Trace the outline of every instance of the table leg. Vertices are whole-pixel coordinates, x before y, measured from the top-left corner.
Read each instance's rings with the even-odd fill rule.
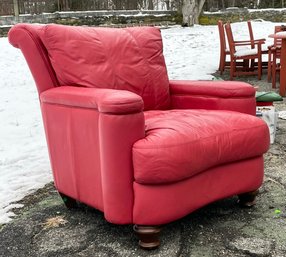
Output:
[[[280,95],[283,97],[285,97],[286,89],[286,38],[284,39],[283,37],[282,42],[281,52],[280,63],[281,64],[280,71]]]

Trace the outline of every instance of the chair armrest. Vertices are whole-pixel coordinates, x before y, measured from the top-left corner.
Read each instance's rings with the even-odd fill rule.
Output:
[[[242,40],[234,41],[234,43],[247,43],[245,42],[252,43],[265,43],[266,39],[262,38],[264,39],[247,40]]]
[[[275,45],[271,46],[268,48],[270,51],[274,51],[281,50],[281,46],[273,46]]]
[[[243,82],[229,81],[184,81],[174,80],[170,82],[170,89],[172,105],[172,108],[179,109],[198,109],[221,110],[230,110],[255,115],[256,111],[255,89],[249,84]]]
[[[242,42],[238,41],[236,41],[232,44],[235,46],[243,46],[247,45],[245,46],[250,45],[258,45],[258,47],[262,45],[263,43],[264,45],[264,41],[240,41]]]
[[[82,108],[95,109],[102,113],[123,114],[141,112],[144,106],[142,98],[138,95],[134,93],[128,91],[122,90],[106,89],[92,88],[78,87],[66,86],[62,86],[47,90],[40,95],[40,99],[42,103],[46,103],[53,104],[69,106]]]
[[[60,170],[55,177],[56,187],[68,192],[70,196],[80,200],[103,211],[106,219],[111,222],[118,224],[127,224],[132,223],[133,215],[132,211],[134,202],[133,184],[134,178],[132,160],[132,147],[136,141],[145,137],[145,120],[143,111],[143,101],[139,95],[126,91],[108,89],[88,88],[64,86],[47,90],[40,95],[42,111],[53,170]],[[91,196],[93,191],[98,193],[97,197]],[[83,185],[87,189],[82,189]]]

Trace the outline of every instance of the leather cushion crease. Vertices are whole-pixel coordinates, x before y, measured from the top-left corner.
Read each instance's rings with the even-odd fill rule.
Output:
[[[133,148],[133,160],[135,181],[142,184],[161,184],[175,182],[191,177],[200,172],[216,166],[262,155],[268,149],[269,141],[264,139],[269,137],[269,132],[265,122],[250,115],[229,111],[195,110],[172,110],[168,111],[145,111],[146,137],[136,142]]]

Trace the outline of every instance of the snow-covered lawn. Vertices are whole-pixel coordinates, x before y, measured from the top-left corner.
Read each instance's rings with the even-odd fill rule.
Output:
[[[7,38],[0,38],[0,119],[1,123],[0,128],[0,223],[7,222],[12,214],[8,211],[16,205],[10,203],[20,200],[24,196],[43,186],[52,179],[47,150],[44,135],[35,85],[31,75],[23,57],[20,51],[12,47],[8,42]]]
[[[7,38],[0,38],[0,143],[0,224],[8,222],[13,215],[10,209],[20,206],[12,204],[36,190],[52,180],[51,171],[39,106],[36,88],[30,72],[20,51],[9,45]],[[196,26],[192,28],[182,28],[178,26],[168,29],[162,30],[165,57],[170,79],[196,79],[207,80],[212,78],[211,73],[215,72],[218,66],[219,54],[219,40],[217,26]],[[253,29],[256,38],[265,38],[274,31],[275,24],[270,22],[253,22]],[[248,39],[248,34],[246,22],[242,22],[233,24],[233,32],[236,39]]]

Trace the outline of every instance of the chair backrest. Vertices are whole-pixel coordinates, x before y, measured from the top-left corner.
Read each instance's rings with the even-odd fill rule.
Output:
[[[42,75],[35,66],[36,58],[45,59],[46,63],[46,67],[55,78],[53,86],[76,86],[117,89],[131,91],[139,95],[143,98],[145,110],[156,109],[168,109],[170,104],[169,82],[163,54],[162,40],[160,30],[153,27],[128,28],[122,29],[81,27],[57,25],[45,25],[35,28],[34,25],[23,24],[14,26],[9,34],[9,39],[12,44],[19,47],[23,52],[28,51],[26,48],[32,45],[33,43],[25,44],[25,41],[34,41],[34,49],[39,49],[29,55],[39,55],[32,58],[26,55],[28,63],[34,76],[38,77]],[[40,92],[44,90],[40,80],[39,82]],[[21,36],[21,31],[26,31],[25,35]]]
[[[247,22],[249,34],[249,37],[251,41],[254,41],[254,37],[252,27],[251,21],[249,19]],[[252,43],[251,44],[251,48],[255,48],[255,46],[254,42]]]
[[[230,23],[229,22],[224,25],[228,41],[230,52],[232,56],[235,52],[234,40],[232,31]]]
[[[221,53],[225,53],[226,49],[227,49],[226,46],[226,41],[224,27],[223,23],[220,19],[218,22],[219,37],[220,41],[220,49]]]
[[[59,82],[58,81],[55,73],[51,65],[49,57],[47,51],[44,46],[40,38],[40,35],[43,31],[43,26],[39,25],[17,24],[9,30],[8,38],[10,43],[15,47],[21,49],[22,52],[26,60],[35,81],[37,88],[39,94],[51,88],[58,86]]]

